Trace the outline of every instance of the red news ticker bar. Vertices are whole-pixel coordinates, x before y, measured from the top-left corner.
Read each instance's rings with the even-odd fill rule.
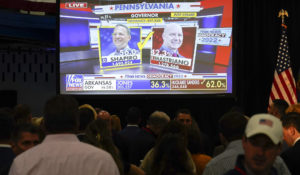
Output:
[[[171,80],[170,81],[170,86],[171,90],[225,90],[227,89],[226,85],[227,87],[226,79],[173,79]],[[208,83],[210,84],[207,84]]]

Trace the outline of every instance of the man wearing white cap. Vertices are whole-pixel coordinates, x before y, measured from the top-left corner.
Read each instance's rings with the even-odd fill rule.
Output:
[[[269,114],[257,114],[252,116],[248,122],[245,130],[245,134],[242,141],[244,151],[245,151],[244,155],[239,155],[237,159],[235,168],[227,172],[226,175],[262,175],[275,175],[279,174],[277,170],[272,166],[276,158],[280,153],[281,149],[281,145],[283,138],[283,130],[281,122],[279,119]]]

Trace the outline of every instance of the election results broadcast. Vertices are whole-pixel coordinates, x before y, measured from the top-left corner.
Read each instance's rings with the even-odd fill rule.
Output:
[[[196,2],[182,1],[147,1],[143,2],[133,1],[82,1],[78,2],[61,0],[59,18],[59,60],[60,94],[102,94],[107,95],[132,94],[232,94],[232,88],[232,9],[232,0],[205,0]]]

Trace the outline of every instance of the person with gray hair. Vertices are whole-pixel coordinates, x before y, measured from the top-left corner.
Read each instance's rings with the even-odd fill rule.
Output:
[[[130,30],[126,25],[121,24],[117,24],[114,29],[112,36],[112,38],[114,45],[116,48],[117,49],[108,56],[121,56],[132,55],[136,55],[138,52],[139,54],[138,50],[130,48],[128,44],[131,39],[131,35]]]
[[[146,154],[155,144],[156,139],[158,135],[159,135],[161,131],[170,120],[170,118],[165,112],[157,110],[150,114],[146,127],[142,129],[142,130],[136,137],[134,145],[134,152],[131,153],[131,162],[135,164],[135,165],[139,165],[141,160],[143,159]]]
[[[162,35],[163,41],[163,43],[160,49],[161,54],[166,54],[166,56],[168,56],[184,58],[178,51],[178,50],[181,46],[183,42],[183,33],[182,28],[180,25],[173,23],[169,24],[167,24],[164,29],[164,31]]]
[[[154,111],[149,117],[147,124],[147,126],[145,126],[153,132],[155,136],[158,136],[160,133],[162,128],[170,121],[170,117],[164,112],[160,111]]]

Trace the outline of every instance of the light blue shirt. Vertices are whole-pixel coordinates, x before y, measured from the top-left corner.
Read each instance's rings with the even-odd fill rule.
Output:
[[[205,169],[204,170],[203,175],[222,175],[224,174],[235,167],[236,160],[239,154],[244,154],[244,151],[242,145],[242,140],[236,140],[229,143],[224,152],[215,157],[207,164]],[[277,170],[278,174],[279,175],[290,175],[290,173],[286,165],[283,161],[283,159],[279,156],[278,155],[273,164],[273,167]]]

